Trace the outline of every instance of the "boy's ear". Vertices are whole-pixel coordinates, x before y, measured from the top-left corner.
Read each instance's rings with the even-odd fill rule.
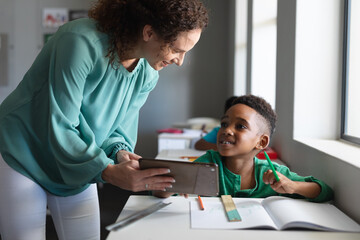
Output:
[[[145,25],[143,29],[143,39],[146,43],[148,41],[153,37],[154,33],[152,27],[149,25]]]
[[[260,150],[264,149],[268,146],[270,141],[270,137],[266,134],[263,134],[260,138],[256,146],[256,149]]]

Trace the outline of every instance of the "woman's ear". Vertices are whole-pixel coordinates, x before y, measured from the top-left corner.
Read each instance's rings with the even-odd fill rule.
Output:
[[[143,29],[143,39],[146,43],[147,42],[154,36],[154,33],[152,27],[149,25],[145,25]]]
[[[256,149],[260,150],[264,149],[268,146],[270,141],[270,137],[266,134],[265,134],[261,136],[256,146]]]

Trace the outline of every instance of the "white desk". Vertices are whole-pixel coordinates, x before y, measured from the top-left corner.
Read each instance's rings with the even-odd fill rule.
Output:
[[[187,156],[192,156],[197,157],[201,156],[207,152],[205,151],[201,151],[190,148],[186,148],[184,149],[165,149],[158,153],[158,154],[156,157],[156,159],[175,160],[182,160],[186,161],[189,160],[183,157]]]
[[[184,129],[184,133],[160,133],[158,136],[158,152],[161,152],[162,150],[169,149],[180,149],[193,148],[195,142],[201,138],[201,135],[202,131],[200,130]]]
[[[118,219],[126,217],[155,203],[161,201],[171,201],[172,203],[164,208],[136,222],[117,231],[110,232],[108,236],[107,240],[125,239],[169,240],[182,240],[186,239],[190,240],[195,239],[217,240],[221,239],[225,240],[230,239],[259,239],[263,240],[268,239],[281,240],[286,239],[305,240],[309,239],[324,240],[360,240],[360,233],[323,232],[319,231],[286,231],[264,230],[213,230],[191,229],[190,220],[190,212],[189,207],[190,201],[193,197],[186,199],[183,197],[171,197],[165,200],[149,196],[138,196],[133,195],[128,200]],[[203,201],[220,201],[219,198],[205,198],[204,196]]]

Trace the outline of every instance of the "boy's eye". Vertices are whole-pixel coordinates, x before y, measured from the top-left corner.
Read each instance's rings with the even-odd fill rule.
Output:
[[[237,124],[236,127],[236,129],[246,129],[246,126],[242,124]]]
[[[221,126],[222,128],[226,128],[228,126],[226,122],[221,122]]]

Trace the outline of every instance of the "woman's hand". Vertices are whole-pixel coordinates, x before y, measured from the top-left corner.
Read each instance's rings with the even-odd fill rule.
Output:
[[[118,151],[116,155],[118,163],[124,162],[125,161],[134,160],[138,160],[142,157],[141,156],[134,153],[129,152],[124,150],[119,150],[121,151]]]
[[[117,154],[117,158],[120,163],[113,165],[109,164],[102,172],[102,177],[105,181],[110,183],[123,189],[132,191],[134,192],[150,190],[158,190],[163,191],[167,188],[171,188],[173,182],[175,182],[174,178],[167,176],[160,176],[166,174],[167,174],[171,171],[166,168],[155,168],[143,170],[140,170],[138,160],[141,156],[125,151],[119,151]]]

